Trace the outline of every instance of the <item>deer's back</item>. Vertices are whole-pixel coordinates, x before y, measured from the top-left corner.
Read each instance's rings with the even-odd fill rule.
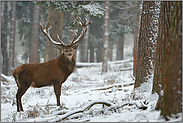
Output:
[[[32,64],[24,64],[20,66],[13,71],[13,75],[16,81],[16,78],[18,78],[19,82],[26,83],[31,83],[31,86],[34,87],[41,87],[49,85],[52,85],[52,82],[57,81],[62,81],[62,80],[65,75],[64,76],[64,71],[57,66],[54,62],[53,60],[52,62]]]

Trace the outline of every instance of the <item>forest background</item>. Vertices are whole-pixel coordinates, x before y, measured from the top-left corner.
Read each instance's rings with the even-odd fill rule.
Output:
[[[52,45],[40,31],[39,26],[40,21],[43,25],[47,20],[52,18],[51,23],[56,22],[53,30],[62,35],[62,39],[66,44],[73,39],[73,30],[78,29],[80,33],[80,28],[75,24],[74,19],[79,15],[82,19],[87,14],[87,18],[93,22],[89,27],[88,33],[80,44],[79,50],[77,54],[77,61],[84,62],[103,62],[101,74],[107,72],[107,61],[120,60],[124,59],[124,40],[125,34],[129,33],[134,34],[134,43],[131,43],[133,48],[133,71],[133,75],[135,82],[134,88],[138,88],[144,83],[146,83],[153,74],[153,88],[152,93],[156,93],[159,97],[156,107],[156,110],[161,110],[161,114],[167,119],[168,116],[182,112],[182,1],[171,1],[165,2],[147,1],[141,2],[143,1],[125,1],[111,2],[107,1],[103,2],[78,1],[68,2],[57,1],[53,2],[31,2],[17,1],[10,2],[1,1],[1,59],[2,73],[6,75],[11,75],[12,70],[23,63],[30,63],[45,62],[57,57],[59,53],[56,47]],[[134,99],[138,99],[136,96],[136,90],[134,89]],[[22,44],[18,47],[17,47],[16,43]]]

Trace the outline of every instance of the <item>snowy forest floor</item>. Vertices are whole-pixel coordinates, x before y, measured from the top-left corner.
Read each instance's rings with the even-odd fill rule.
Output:
[[[101,64],[77,63],[78,66],[84,66],[86,67],[77,68],[75,72],[71,74],[64,84],[62,85],[61,100],[61,107],[56,106],[56,99],[54,91],[52,86],[50,86],[39,88],[34,88],[30,87],[27,91],[22,98],[24,112],[17,112],[16,102],[16,98],[17,86],[12,76],[5,76],[1,74],[7,81],[1,80],[1,122],[10,122],[14,121],[19,122],[51,122],[55,121],[68,122],[83,122],[81,121],[90,122],[158,122],[162,122],[166,121],[162,118],[160,118],[160,111],[154,110],[158,99],[158,96],[155,94],[151,94],[152,88],[152,78],[150,78],[148,82],[143,84],[143,85],[134,91],[133,92],[134,85],[134,81],[132,75],[132,60],[124,60],[122,61],[110,62],[108,67],[109,67],[108,73],[101,75]],[[173,118],[169,121],[181,121],[182,117],[177,118]]]

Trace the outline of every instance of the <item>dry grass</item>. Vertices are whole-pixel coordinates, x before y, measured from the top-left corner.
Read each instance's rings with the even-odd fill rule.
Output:
[[[104,83],[107,85],[111,85],[116,83],[116,80],[117,76],[115,75],[116,76],[112,75],[114,76],[108,76],[104,78]]]
[[[27,113],[27,118],[34,118],[42,115],[46,115],[49,113],[47,111],[42,108],[37,104],[36,106],[29,106],[30,109],[25,112],[26,115]]]

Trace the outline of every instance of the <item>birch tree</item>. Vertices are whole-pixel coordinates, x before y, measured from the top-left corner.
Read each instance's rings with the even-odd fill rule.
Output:
[[[107,71],[108,67],[107,69],[108,61],[108,54],[109,40],[109,12],[110,8],[109,10],[110,6],[110,2],[108,1],[105,2],[105,6],[104,21],[104,30],[103,45],[103,53],[102,68],[102,74],[107,72]]]

